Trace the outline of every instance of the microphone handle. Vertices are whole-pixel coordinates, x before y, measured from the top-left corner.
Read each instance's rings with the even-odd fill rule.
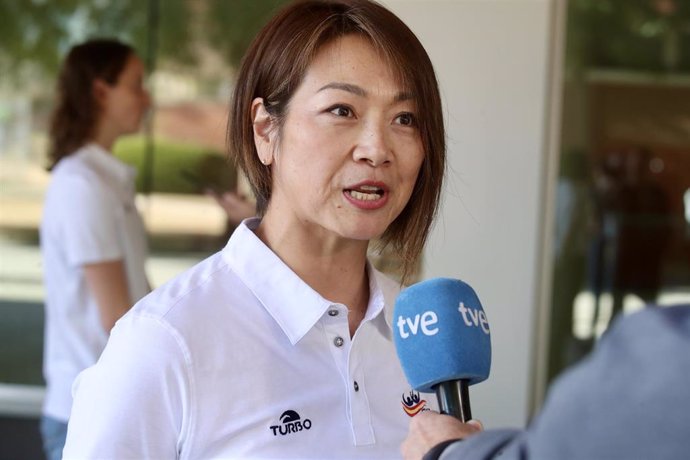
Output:
[[[464,379],[441,382],[434,387],[439,405],[440,412],[454,417],[465,423],[472,418],[469,398],[468,381]]]

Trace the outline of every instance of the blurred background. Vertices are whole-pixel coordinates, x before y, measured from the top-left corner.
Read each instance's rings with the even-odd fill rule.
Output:
[[[613,315],[638,309],[647,303],[666,305],[690,301],[690,2],[674,0],[570,0],[567,6],[565,64],[563,76],[560,157],[557,178],[549,374],[551,378],[591,349],[593,342],[603,333]]]
[[[529,324],[545,323],[530,330],[539,337],[518,342],[524,350],[526,380],[539,389],[588,353],[615,315],[633,312],[648,303],[667,305],[690,302],[690,2],[679,0],[488,0],[484,2],[436,0],[393,0],[385,2],[418,32],[438,68],[451,128],[458,117],[450,88],[464,74],[452,75],[440,63],[454,56],[456,44],[446,38],[435,40],[423,31],[439,17],[452,24],[452,12],[485,8],[485,35],[501,33],[502,14],[527,28],[534,20],[545,27],[538,39],[544,67],[530,71],[544,81],[542,92],[555,87],[552,120],[540,120],[534,143],[540,146],[546,165],[534,166],[544,186],[534,188],[544,206],[536,210],[539,226],[534,250],[544,258],[530,277],[545,283],[545,299],[529,298],[524,302]],[[115,155],[138,168],[138,204],[147,226],[152,254],[147,268],[154,287],[221,248],[232,229],[222,212],[185,173],[190,173],[222,189],[246,190],[225,155],[225,125],[235,69],[253,35],[283,0],[0,0],[0,458],[42,458],[37,425],[42,397],[43,295],[38,236],[43,194],[47,181],[46,134],[58,65],[71,45],[96,36],[115,36],[134,45],[146,63],[153,107],[142,133],[122,140],[114,148]],[[520,398],[525,409],[503,420],[525,422],[543,398],[543,389]],[[455,216],[463,216],[474,206],[469,195],[461,206],[448,201],[442,211],[442,225],[449,226]],[[471,43],[479,56],[506,52],[487,43]],[[450,141],[449,158],[476,155]],[[490,136],[501,137],[500,122],[489,117],[485,122]],[[443,270],[427,259],[421,277]],[[519,231],[505,233],[513,245],[523,245]],[[499,256],[498,261],[519,272],[520,266]],[[516,119],[522,116],[523,106],[507,108]],[[487,116],[480,102],[471,117]],[[495,364],[501,365],[500,347],[494,346]],[[449,234],[442,250],[454,252]],[[493,323],[498,317],[489,304],[486,308]],[[523,38],[518,34],[504,38],[518,44]],[[507,77],[520,92],[518,77]],[[498,174],[502,166],[494,164],[488,171]],[[534,104],[549,104],[547,96]],[[463,136],[450,129],[450,138]]]
[[[114,155],[137,168],[137,202],[148,231],[151,257],[146,267],[154,287],[221,248],[232,229],[220,207],[203,193],[202,181],[220,189],[236,189],[237,173],[225,154],[225,128],[234,72],[247,45],[281,0],[165,0],[44,0],[1,0],[0,5],[0,449],[0,458],[42,458],[41,443],[36,430],[43,390],[42,365],[43,291],[38,236],[44,190],[49,180],[46,155],[48,120],[52,109],[55,83],[60,63],[71,46],[92,37],[116,37],[134,46],[145,63],[148,75],[146,85],[152,95],[153,107],[140,134],[123,139],[114,146]]]

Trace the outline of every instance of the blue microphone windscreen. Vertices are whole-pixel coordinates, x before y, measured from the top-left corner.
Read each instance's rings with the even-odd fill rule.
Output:
[[[491,364],[491,349],[489,325],[481,304],[474,290],[467,284],[459,280],[446,278],[435,278],[412,285],[401,292],[396,301],[394,312],[394,341],[401,364],[409,383],[416,391],[433,392],[433,387],[440,382],[466,379],[472,385],[488,378]]]

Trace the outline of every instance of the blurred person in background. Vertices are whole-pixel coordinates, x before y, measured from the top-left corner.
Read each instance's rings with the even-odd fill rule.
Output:
[[[44,373],[47,387],[40,428],[48,460],[61,459],[72,404],[71,387],[77,374],[97,361],[116,321],[138,300],[151,290],[144,270],[148,250],[144,225],[135,205],[135,170],[118,160],[110,151],[120,136],[136,132],[149,105],[149,96],[143,85],[144,65],[131,46],[109,39],[90,40],[72,48],[63,63],[57,85],[57,99],[50,126],[49,155],[52,177],[46,193],[40,235],[46,293],[45,310]]]

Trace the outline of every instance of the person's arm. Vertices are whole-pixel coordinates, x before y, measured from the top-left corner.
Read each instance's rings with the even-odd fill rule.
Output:
[[[109,334],[116,321],[128,311],[132,304],[131,296],[129,292],[124,263],[120,260],[95,263],[84,265],[83,269],[89,291],[93,296],[98,306],[101,323],[105,331]]]
[[[91,177],[84,177],[72,174],[62,178],[59,183],[59,202],[66,204],[59,208],[59,240],[55,240],[54,244],[60,244],[64,250],[67,262],[73,269],[82,271],[88,291],[95,301],[103,329],[109,334],[115,322],[135,303],[127,279],[124,260],[126,256],[119,221],[120,214],[117,208],[121,205],[108,188]]]
[[[463,423],[453,417],[429,411],[418,413],[411,421],[408,435],[401,447],[401,451],[405,460],[418,460],[426,458],[426,454],[433,450],[438,446],[445,446],[448,442],[466,438],[482,430],[482,426],[480,422],[472,420],[468,423]]]
[[[524,458],[520,452],[520,441],[524,431],[515,429],[496,429],[484,431],[480,422],[473,420],[467,423],[463,423],[453,417],[432,412],[423,412],[414,417],[411,422],[408,435],[401,447],[401,451],[405,460],[489,460],[499,455],[502,460],[515,460]],[[517,447],[510,451],[503,451],[509,445]]]

